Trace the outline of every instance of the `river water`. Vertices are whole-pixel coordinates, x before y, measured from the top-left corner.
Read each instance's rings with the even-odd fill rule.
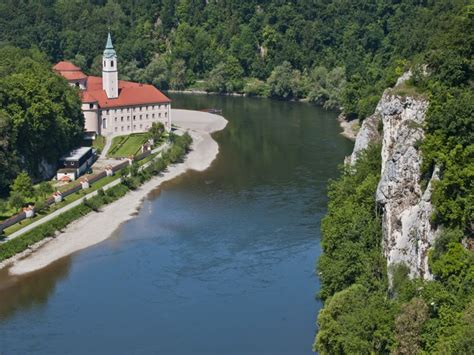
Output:
[[[320,221],[326,210],[326,190],[328,179],[337,176],[337,167],[351,151],[352,143],[339,135],[336,113],[326,111],[309,104],[234,97],[172,95],[175,107],[193,109],[220,107],[229,123],[225,130],[213,135],[220,145],[220,153],[210,168],[203,173],[190,172],[166,184],[149,196],[136,218],[126,223],[107,241],[60,260],[45,269],[17,279],[0,277],[0,354],[89,354],[93,353],[148,354],[310,354],[316,328],[315,319],[321,304],[315,298],[319,285],[313,268],[320,252]]]

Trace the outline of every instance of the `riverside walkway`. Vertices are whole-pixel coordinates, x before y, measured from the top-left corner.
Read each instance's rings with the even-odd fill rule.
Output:
[[[1,240],[0,244],[2,244],[12,240],[37,227],[57,217],[61,214],[66,212],[84,202],[84,200],[92,198],[98,194],[98,189],[61,208],[32,223],[13,233]],[[156,148],[151,151],[152,154],[157,154],[154,158],[140,167],[139,170],[140,171],[144,169],[150,165],[153,161],[161,156],[163,150],[169,148],[169,143],[165,143],[160,146]],[[102,188],[104,191],[109,189],[121,183],[123,179],[120,177],[115,180],[103,186]]]

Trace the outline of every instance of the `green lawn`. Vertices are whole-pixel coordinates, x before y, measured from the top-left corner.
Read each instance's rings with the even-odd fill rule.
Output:
[[[136,133],[125,136],[120,136],[113,138],[111,147],[107,155],[110,157],[115,158],[126,157],[140,153],[140,149],[143,144],[147,141],[147,133]]]
[[[97,151],[99,155],[102,151],[106,143],[106,139],[104,136],[98,135],[97,134],[95,141],[94,139],[92,147],[93,146]]]

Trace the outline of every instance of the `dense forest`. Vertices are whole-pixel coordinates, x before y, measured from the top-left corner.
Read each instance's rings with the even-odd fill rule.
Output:
[[[435,277],[433,281],[410,280],[402,265],[394,274],[394,289],[388,292],[386,263],[380,252],[381,223],[374,196],[380,172],[380,146],[372,146],[354,167],[343,168],[339,179],[329,185],[329,213],[323,222],[323,253],[318,266],[322,282],[320,296],[326,303],[318,319],[319,330],[314,348],[321,353],[474,353],[474,255],[464,246],[474,232],[474,111],[473,76],[474,6],[470,0],[200,0],[88,0],[55,0],[21,1],[5,0],[0,3],[0,190],[5,193],[12,178],[22,169],[34,171],[39,159],[54,160],[59,152],[73,145],[81,130],[80,108],[76,93],[48,70],[53,62],[70,59],[87,73],[99,75],[106,34],[110,30],[118,53],[121,78],[152,83],[162,89],[198,88],[215,92],[236,92],[280,99],[304,99],[329,108],[341,108],[348,119],[362,119],[372,113],[384,89],[393,85],[398,77],[408,69],[412,69],[411,90],[430,98],[426,128],[426,138],[420,145],[425,176],[429,177],[435,166],[441,168],[441,178],[435,187],[433,202],[437,210],[432,221],[444,229],[430,257],[430,268]]]
[[[438,1],[430,0],[314,0],[273,1],[253,0],[246,1],[226,0],[163,0],[159,1],[95,0],[84,1],[66,0],[21,1],[5,0],[0,5],[0,41],[22,48],[36,46],[53,62],[63,59],[71,60],[87,72],[96,74],[100,72],[101,56],[107,31],[111,31],[118,51],[122,78],[153,83],[162,89],[181,89],[191,86],[197,86],[209,91],[236,92],[287,99],[304,98],[331,108],[342,107],[348,116],[362,118],[370,114],[384,89],[393,84],[398,76],[413,62],[429,64],[441,69],[455,64],[458,71],[440,70],[438,74],[449,80],[461,81],[467,79],[466,62],[451,63],[456,52],[466,50],[462,45],[448,50],[439,38],[453,26],[463,26],[462,18],[452,18],[473,10],[465,7],[467,0]],[[451,38],[456,41],[467,40],[466,36]]]

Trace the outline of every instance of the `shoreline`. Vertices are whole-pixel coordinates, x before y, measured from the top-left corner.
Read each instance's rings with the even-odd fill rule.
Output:
[[[190,170],[203,171],[209,167],[216,157],[219,151],[219,147],[216,141],[211,137],[212,133],[224,129],[228,122],[222,116],[198,111],[172,109],[173,123],[184,131],[188,131],[193,139],[191,150],[186,157],[183,163],[172,165],[160,176],[155,177],[111,204],[104,206],[100,212],[93,212],[71,223],[60,233],[53,238],[47,238],[33,245],[24,251],[0,263],[0,269],[7,268],[10,275],[21,275],[41,269],[61,258],[106,240],[125,222],[135,217],[142,204],[144,199],[164,182],[168,181]]]
[[[360,127],[359,126],[358,120],[347,121],[344,115],[342,113],[336,118],[339,123],[340,128],[343,130],[340,134],[345,137],[353,141],[357,140],[356,139],[357,134]]]
[[[339,125],[342,130],[341,135],[350,140],[355,141],[359,128],[359,124],[357,120],[346,121],[346,117],[343,113],[340,113],[337,118]],[[271,98],[260,96],[249,96],[245,94],[236,92],[226,93],[210,92],[203,90],[194,89],[174,90],[170,89],[165,92],[192,95],[204,95],[223,96],[246,97],[256,98],[263,99],[271,99]],[[308,102],[308,99],[292,99],[290,100],[284,100],[291,102]],[[341,112],[341,107],[337,111]]]

